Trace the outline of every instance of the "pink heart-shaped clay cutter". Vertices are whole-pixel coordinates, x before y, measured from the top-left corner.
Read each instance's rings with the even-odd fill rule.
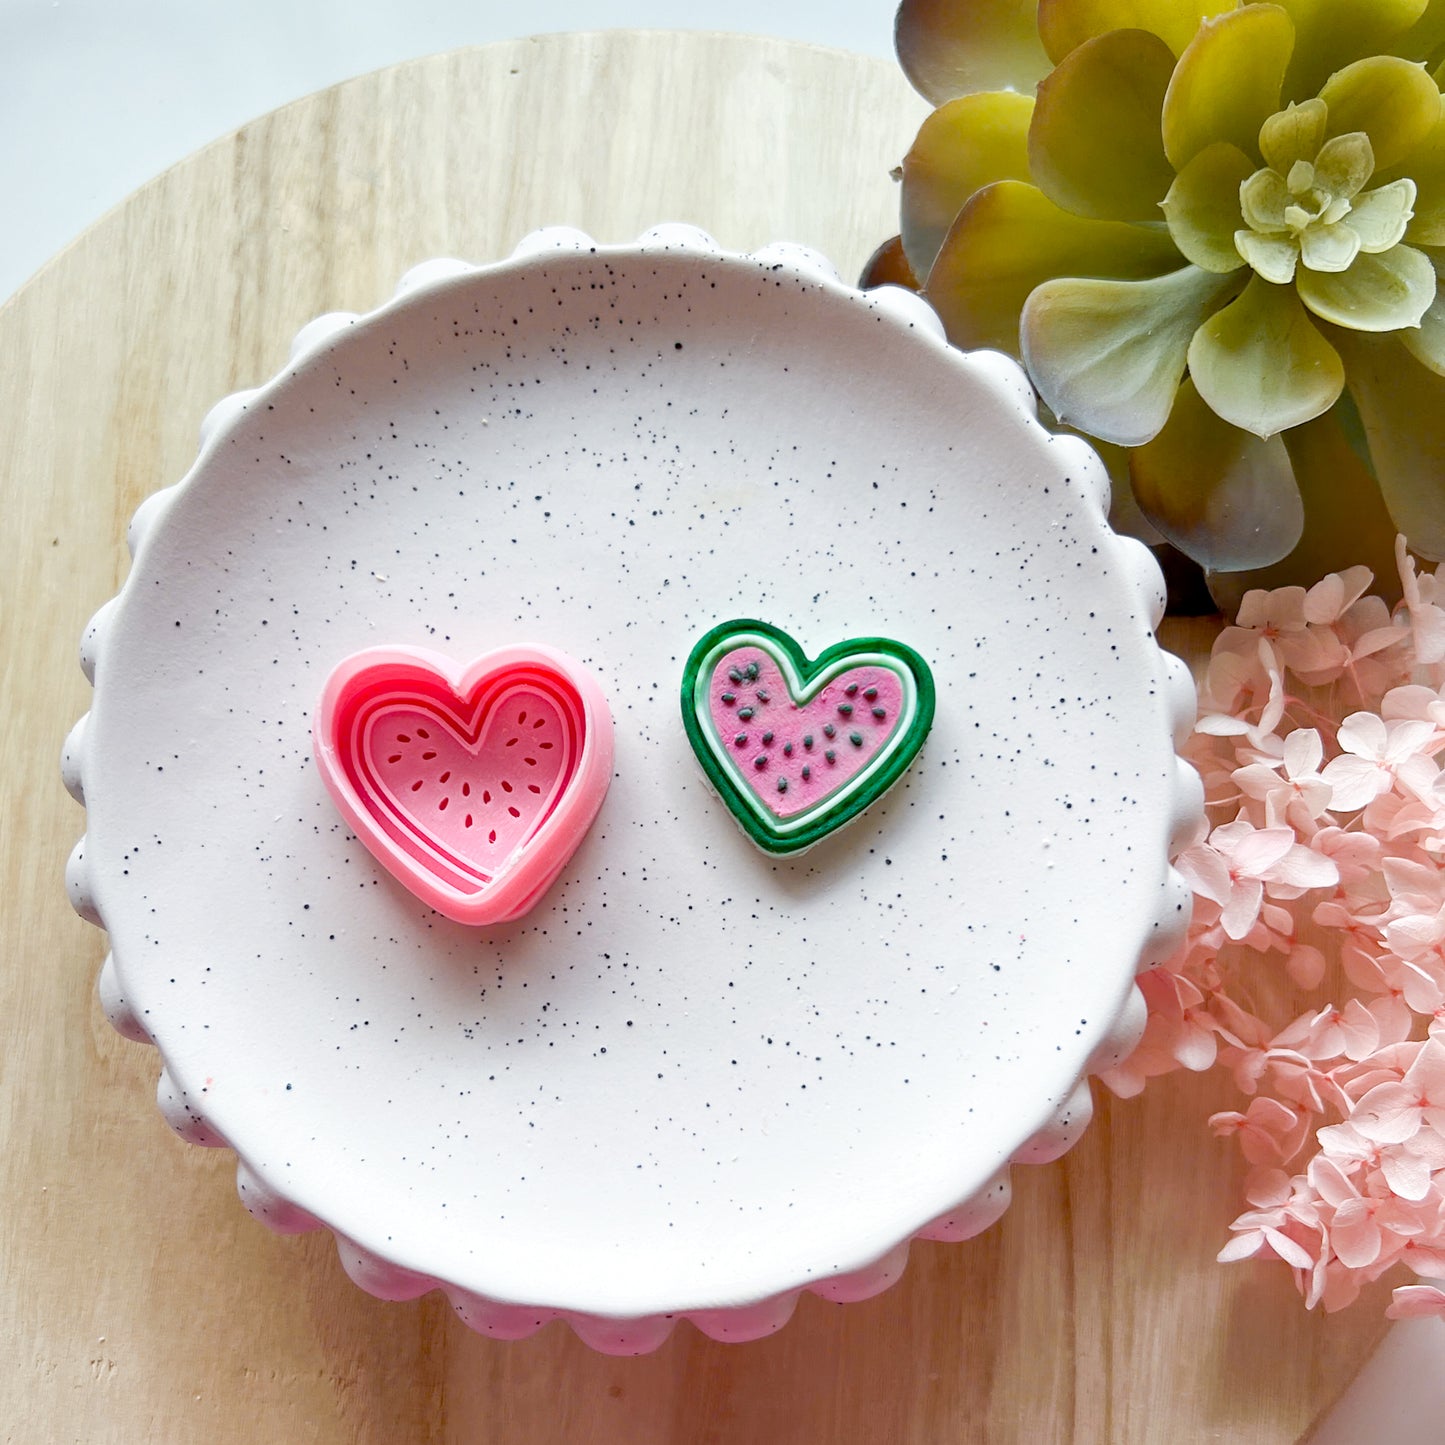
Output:
[[[555,648],[517,644],[492,651],[463,667],[439,653],[403,646],[368,649],[345,658],[329,675],[312,729],[317,769],[339,810],[369,851],[411,892],[454,921],[477,925],[506,922],[527,913],[554,882],[595,818],[610,783],[613,751],[612,720],[602,690],[590,673]]]

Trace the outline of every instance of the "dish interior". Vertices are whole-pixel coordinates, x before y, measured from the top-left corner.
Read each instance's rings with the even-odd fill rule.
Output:
[[[213,442],[141,550],[100,665],[90,738],[88,857],[125,993],[192,1103],[272,1187],[383,1257],[494,1298],[624,1315],[748,1301],[864,1264],[980,1187],[1056,1107],[1119,1012],[1164,886],[1172,760],[1153,636],[1102,520],[1048,436],[1004,401],[990,369],[883,315],[875,300],[749,260],[596,251],[512,264],[406,298],[305,357]],[[592,831],[534,912],[509,926],[472,930],[435,915],[379,868],[337,815],[311,763],[310,722],[327,672],[350,651],[413,643],[463,659],[514,642],[549,642],[600,677],[616,722],[615,778]],[[727,617],[767,618],[815,655],[847,637],[897,637],[928,660],[938,687],[933,731],[900,783],[856,821],[799,858],[772,858],[753,847],[706,786],[679,719],[680,672],[698,637]]]

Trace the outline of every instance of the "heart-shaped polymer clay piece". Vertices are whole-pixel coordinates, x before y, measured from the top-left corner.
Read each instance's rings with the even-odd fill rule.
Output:
[[[401,647],[369,649],[344,659],[328,678],[313,729],[314,753],[321,776],[338,808],[371,853],[413,893],[455,921],[479,925],[509,921],[526,913],[557,877],[595,817],[611,780],[612,721],[601,689],[591,675],[559,651],[537,646],[515,646],[491,652],[464,667],[427,650]]]
[[[804,850],[858,816],[894,784],[911,763],[932,725],[936,693],[928,664],[910,647],[890,639],[871,637],[836,643],[811,661],[789,635],[765,622],[740,618],[712,628],[693,649],[683,674],[682,692],[683,721],[689,740],[711,784],[750,839],[768,853],[789,854]]]

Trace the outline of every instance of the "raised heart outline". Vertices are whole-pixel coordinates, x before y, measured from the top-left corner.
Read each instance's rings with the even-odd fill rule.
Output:
[[[893,786],[912,763],[931,728],[936,706],[936,689],[929,666],[914,649],[893,639],[873,636],[839,641],[811,660],[791,635],[767,622],[747,618],[728,620],[710,629],[693,648],[683,672],[681,695],[683,722],[690,744],[709,782],[750,840],[769,854],[788,855],[804,851],[860,815]],[[730,755],[712,723],[709,707],[711,679],[717,663],[733,649],[753,645],[773,659],[783,676],[793,705],[807,703],[832,679],[862,663],[888,666],[906,680],[910,704],[907,716],[876,756],[857,774],[858,784],[826,794],[817,804],[784,822],[772,816],[741,778],[737,761]]]
[[[491,651],[464,665],[429,649],[401,646],[370,648],[344,658],[328,676],[313,725],[313,754],[321,777],[336,806],[368,851],[413,894],[453,921],[478,926],[509,922],[526,914],[555,881],[597,815],[611,779],[613,744],[612,719],[600,685],[587,670],[555,648],[521,643]],[[436,716],[470,746],[484,735],[490,714],[518,685],[546,689],[568,734],[568,753],[559,787],[534,825],[497,868],[485,872],[469,866],[394,804],[377,778],[368,735],[369,719],[380,707],[408,705]]]

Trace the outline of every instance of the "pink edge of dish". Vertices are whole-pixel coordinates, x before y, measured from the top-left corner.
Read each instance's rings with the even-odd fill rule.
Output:
[[[495,649],[464,665],[429,649],[401,646],[370,648],[348,656],[329,674],[313,724],[313,753],[321,778],[338,810],[371,854],[410,892],[454,922],[479,926],[509,922],[525,915],[551,887],[593,823],[610,785],[613,755],[613,719],[597,679],[566,654],[544,645],[526,644]],[[403,704],[422,678],[440,682],[455,699],[467,706],[486,688],[503,689],[510,674],[551,673],[574,697],[579,727],[572,772],[542,822],[518,845],[489,879],[464,887],[448,880],[395,840],[357,784],[358,760],[352,756],[351,737],[338,734],[339,720],[360,687],[393,689]]]

